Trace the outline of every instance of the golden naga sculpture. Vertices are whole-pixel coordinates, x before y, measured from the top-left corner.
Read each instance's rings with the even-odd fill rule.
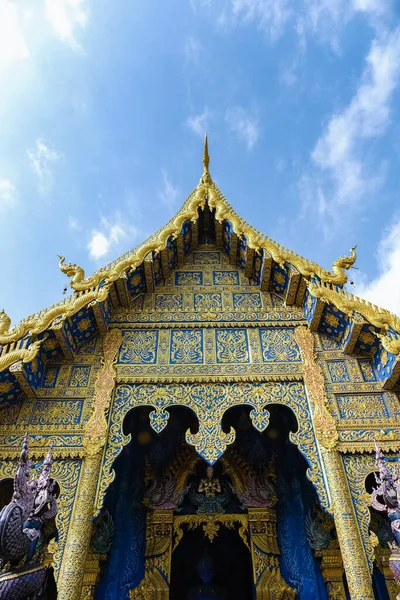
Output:
[[[32,335],[37,335],[41,333],[51,326],[52,322],[57,318],[64,320],[92,302],[102,302],[107,298],[109,291],[108,286],[105,285],[100,288],[69,298],[65,301],[55,305],[37,315],[32,315],[21,322],[10,330],[11,321],[3,310],[0,314],[0,344],[5,345],[22,338],[28,332]]]
[[[334,305],[346,315],[351,317],[353,312],[356,312],[363,316],[366,320],[379,329],[381,329],[381,333],[377,334],[381,341],[384,348],[389,352],[397,355],[400,351],[400,338],[390,335],[389,332],[390,328],[400,336],[400,318],[396,315],[369,302],[355,296],[347,291],[334,289],[330,285],[322,284],[308,283],[308,290],[312,296]]]
[[[31,344],[26,348],[13,350],[0,356],[0,372],[6,369],[15,363],[21,361],[24,363],[28,363],[32,361],[36,357],[38,353],[43,340],[37,340]]]

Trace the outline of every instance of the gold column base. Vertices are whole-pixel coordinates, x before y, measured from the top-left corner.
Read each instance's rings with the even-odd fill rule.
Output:
[[[327,591],[329,600],[346,600],[346,595],[343,578],[344,568],[340,550],[338,549],[328,549],[330,548],[315,552],[315,556],[321,558],[321,573],[326,584]]]
[[[99,579],[100,572],[101,568],[101,561],[106,559],[106,555],[103,555],[92,552],[89,552],[86,561],[83,577],[82,585],[81,600],[90,600],[94,599],[97,586]]]

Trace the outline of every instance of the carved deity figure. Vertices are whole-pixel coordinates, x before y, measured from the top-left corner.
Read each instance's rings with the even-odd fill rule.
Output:
[[[199,508],[195,511],[199,514],[220,514],[225,512],[224,506],[228,504],[232,495],[227,484],[221,484],[220,478],[214,477],[214,470],[211,465],[207,465],[206,470],[206,476],[201,479],[197,488],[192,487],[189,493],[190,502]]]
[[[206,469],[206,477],[201,479],[198,488],[198,493],[204,493],[206,498],[213,498],[217,493],[221,493],[221,486],[220,482],[218,478],[214,478],[214,470],[212,466],[208,465]]]
[[[372,505],[376,510],[386,512],[391,522],[391,525],[398,551],[400,553],[400,482],[398,473],[394,473],[388,468],[382,451],[376,445],[376,458],[379,469],[379,476],[375,476],[378,487],[373,490],[372,495]],[[382,497],[383,503],[380,501]]]

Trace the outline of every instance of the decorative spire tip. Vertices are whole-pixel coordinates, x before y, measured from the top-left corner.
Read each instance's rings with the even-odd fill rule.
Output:
[[[208,172],[210,160],[209,156],[208,147],[208,137],[206,132],[205,134],[204,145],[203,160],[204,172]]]

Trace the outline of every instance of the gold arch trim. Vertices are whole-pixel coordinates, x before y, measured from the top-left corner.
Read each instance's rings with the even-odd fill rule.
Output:
[[[114,478],[113,463],[132,436],[123,433],[123,423],[126,416],[132,409],[142,406],[152,406],[154,410],[150,414],[151,424],[156,431],[160,431],[167,425],[169,412],[165,409],[174,406],[185,406],[191,408],[196,415],[199,422],[199,432],[194,435],[189,432],[186,437],[188,443],[195,446],[197,453],[210,463],[223,457],[226,448],[234,441],[235,433],[233,429],[227,434],[222,431],[221,422],[224,412],[232,406],[249,405],[254,407],[250,414],[255,427],[260,431],[266,430],[269,415],[267,408],[269,404],[278,404],[286,406],[295,414],[298,424],[298,431],[290,434],[290,438],[309,462],[308,476],[316,488],[322,505],[330,511],[330,503],[327,493],[311,415],[306,398],[303,382],[270,382],[258,384],[243,384],[239,383],[203,385],[192,384],[148,385],[125,385],[117,387],[112,407],[110,424],[97,491],[95,507],[95,515],[101,509],[106,491]],[[214,406],[211,412],[204,412],[206,401],[196,402],[203,389],[214,396]],[[217,405],[216,398],[220,398],[221,402]],[[219,447],[218,457],[214,452]]]

